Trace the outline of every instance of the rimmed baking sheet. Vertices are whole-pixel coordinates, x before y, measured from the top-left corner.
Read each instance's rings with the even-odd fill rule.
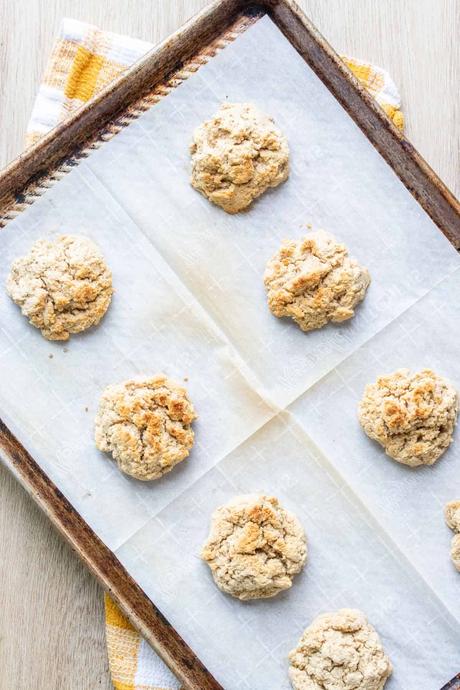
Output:
[[[335,99],[267,16],[263,18],[159,103],[89,157],[0,233],[2,284],[13,258],[23,253],[35,239],[67,232],[87,234],[100,245],[113,271],[116,294],[102,325],[64,345],[47,342],[25,321],[3,291],[0,296],[0,416],[75,507],[169,619],[225,688],[288,688],[286,655],[312,617],[321,611],[347,605],[362,608],[379,631],[396,670],[387,688],[433,690],[453,676],[460,666],[459,579],[448,560],[449,532],[443,525],[442,503],[456,496],[456,444],[435,467],[412,471],[389,462],[360,432],[354,410],[365,382],[399,366],[433,366],[460,388],[460,372],[455,351],[460,260],[456,252]],[[198,555],[213,507],[235,494],[257,490],[274,493],[302,519],[310,541],[310,562],[291,590],[273,600],[243,605],[219,593]],[[94,448],[92,424],[100,392],[105,385],[138,374],[159,371],[185,382],[199,413],[196,445],[189,459],[157,483],[141,484],[120,475],[114,465]],[[193,129],[225,100],[253,102],[272,115],[289,138],[292,167],[288,182],[264,196],[247,213],[231,217],[209,204],[190,187],[188,146]],[[370,271],[373,281],[365,301],[349,323],[304,335],[292,324],[275,319],[267,309],[262,281],[264,265],[284,237],[299,237],[309,224],[331,230]]]

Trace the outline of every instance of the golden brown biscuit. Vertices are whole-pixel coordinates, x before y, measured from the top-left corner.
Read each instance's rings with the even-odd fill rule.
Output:
[[[359,406],[359,420],[367,435],[382,445],[388,455],[399,462],[412,467],[420,465],[432,465],[441,456],[451,443],[457,416],[458,401],[456,391],[448,381],[428,368],[413,374],[407,369],[400,369],[389,375],[379,377],[375,383],[367,386]]]
[[[103,392],[95,422],[95,435],[96,445],[99,450],[111,453],[122,471],[140,480],[151,480],[159,478],[188,456],[194,442],[194,433],[190,425],[197,417],[193,405],[188,399],[186,390],[161,374],[147,378],[140,378],[109,386]]]
[[[295,516],[281,507],[276,498],[264,495],[250,494],[237,497],[225,505],[218,508],[213,514],[210,535],[202,550],[202,557],[210,566],[214,580],[221,590],[242,600],[271,597],[292,586],[293,577],[303,568],[307,554],[306,538],[302,527]]]
[[[446,523],[451,529],[457,532],[460,532],[460,500],[455,500],[450,502],[445,505],[444,512]]]
[[[288,167],[289,153],[287,141],[281,132],[274,124],[272,119],[249,103],[224,103],[215,116],[197,128],[190,149],[192,157],[192,169],[191,182],[193,186],[211,201],[221,207],[228,213],[236,213],[248,207],[254,199],[271,187],[275,187],[287,179],[289,171]]]
[[[112,275],[104,260],[99,248],[90,240],[82,236],[62,235],[54,241],[40,239],[32,246],[28,254],[16,260],[12,265],[7,282],[7,291],[10,296],[33,325],[41,330],[42,335],[49,340],[67,340],[70,334],[79,333],[97,324],[108,309],[112,295]]]
[[[370,690],[382,690],[392,671],[392,666],[382,647],[379,636],[373,627],[369,624],[361,611],[352,609],[342,609],[335,612],[319,615],[304,632],[297,646],[289,655],[290,666],[288,671],[294,690]]]
[[[264,275],[264,282],[267,293],[269,308],[276,317],[290,317],[305,331],[317,329],[330,322],[341,322],[354,316],[354,310],[357,304],[362,301],[370,281],[369,272],[349,256],[345,245],[338,243],[331,234],[322,230],[318,230],[310,233],[301,239],[285,241],[279,250],[268,263]]]

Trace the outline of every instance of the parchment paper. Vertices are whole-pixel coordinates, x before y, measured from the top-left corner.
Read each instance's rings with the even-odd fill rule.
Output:
[[[280,690],[288,688],[286,655],[316,614],[344,606],[361,608],[377,628],[395,668],[388,690],[437,690],[460,670],[460,579],[447,558],[451,533],[443,524],[442,504],[460,495],[458,440],[434,467],[411,471],[391,461],[360,431],[355,410],[365,384],[398,367],[432,366],[460,388],[460,364],[458,359],[460,263],[457,254],[376,151],[273,24],[265,17],[145,115],[95,152],[0,233],[0,279],[3,285],[12,260],[26,251],[34,240],[64,232],[87,234],[99,244],[113,271],[116,295],[100,326],[63,344],[46,342],[24,319],[4,291],[0,290],[0,416],[227,689]],[[309,539],[309,563],[291,590],[271,600],[243,604],[219,593],[198,555],[214,508],[235,494],[260,490],[273,493],[302,520]],[[122,476],[111,461],[93,447],[93,420],[101,390],[109,383],[160,371],[185,382],[199,413],[195,445],[190,458],[161,480],[146,485]],[[226,99],[253,102],[274,117],[289,139],[292,165],[289,181],[261,198],[247,213],[229,217],[190,188],[188,147],[193,129]],[[300,237],[308,223],[331,230],[370,271],[373,283],[354,320],[305,335],[293,324],[276,319],[268,311],[261,277],[266,263],[284,237]]]

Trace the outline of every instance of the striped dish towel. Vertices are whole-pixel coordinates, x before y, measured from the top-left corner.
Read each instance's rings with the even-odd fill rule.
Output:
[[[26,145],[33,144],[76,109],[89,100],[101,89],[152,48],[150,43],[103,31],[94,26],[70,19],[64,19],[37,96],[27,131]],[[115,690],[179,690],[180,684],[150,647],[133,628],[110,598],[105,595],[106,635],[109,663]],[[399,129],[403,130],[404,120],[400,108],[400,98],[395,85],[386,71],[369,63],[343,56],[345,63],[385,111]]]

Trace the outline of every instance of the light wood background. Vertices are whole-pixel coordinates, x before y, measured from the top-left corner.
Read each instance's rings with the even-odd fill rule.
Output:
[[[111,688],[105,647],[102,594],[97,584],[7,471],[0,466],[0,690],[105,690]],[[338,52],[370,60],[389,70],[401,92],[407,125],[407,135],[439,175],[458,196],[460,191],[460,97],[460,2],[456,0],[300,0],[300,5]],[[0,167],[20,153],[27,123],[41,75],[62,17],[67,16],[94,23],[108,30],[129,34],[153,42],[160,41],[206,4],[206,0],[1,0],[0,5]]]

